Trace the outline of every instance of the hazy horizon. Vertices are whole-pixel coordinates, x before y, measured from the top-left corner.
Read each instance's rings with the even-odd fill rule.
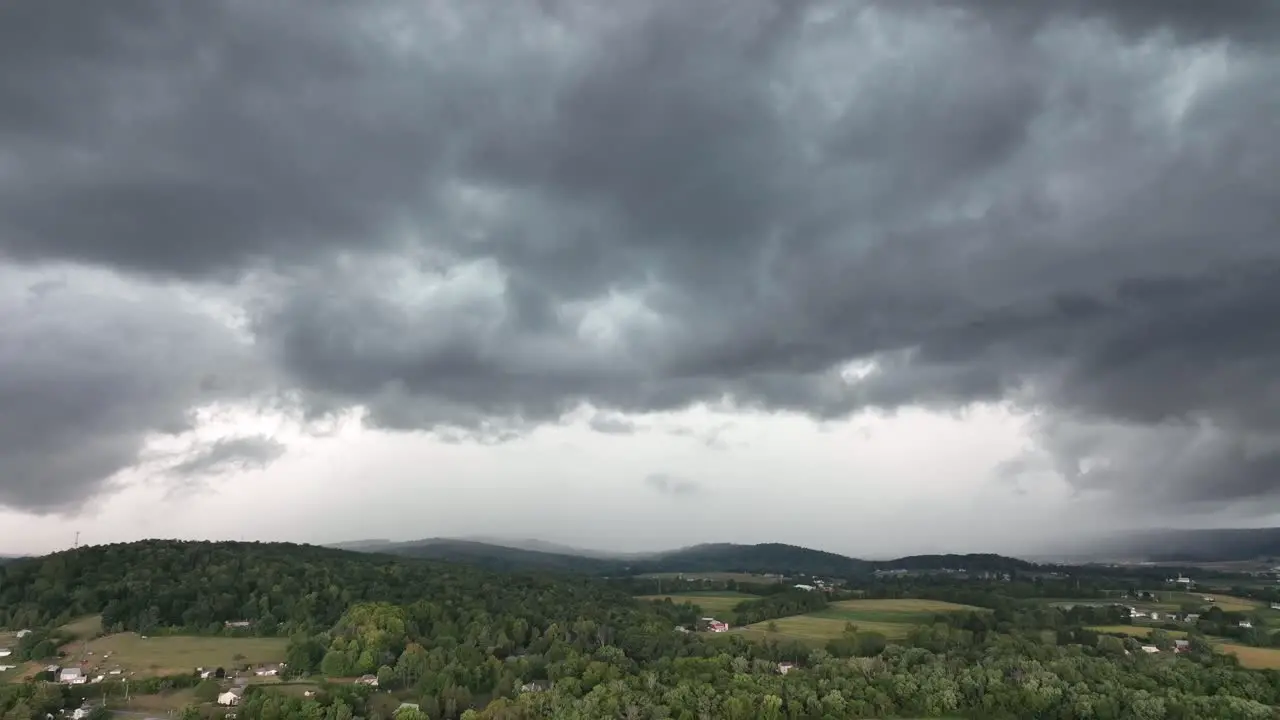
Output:
[[[722,3],[450,0],[329,3],[120,3],[28,3],[0,23],[0,107],[0,169],[0,544],[18,553],[149,536],[326,541],[336,537],[518,536],[623,551],[709,542],[782,542],[871,558],[930,552],[1030,552],[1132,528],[1280,525],[1280,257],[1279,26],[1276,5],[1127,2],[1014,3],[971,0]]]

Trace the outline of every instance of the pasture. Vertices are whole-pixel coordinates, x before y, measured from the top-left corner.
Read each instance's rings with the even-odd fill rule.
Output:
[[[1182,603],[1189,603],[1203,605],[1214,605],[1226,612],[1248,612],[1265,609],[1269,609],[1266,604],[1258,601],[1210,592],[1176,592],[1168,594],[1168,602],[1177,604]],[[1213,603],[1203,600],[1206,597],[1213,597]]]
[[[87,640],[102,634],[102,624],[100,615],[93,615],[80,618],[64,625],[58,628],[78,640]]]
[[[196,667],[231,667],[283,661],[288,640],[281,638],[246,638],[179,636],[153,636],[146,638],[131,633],[120,633],[68,644],[61,649],[67,654],[64,664],[81,663],[88,674],[106,674],[118,669],[119,674],[144,676],[172,674],[192,671]]]
[[[817,645],[824,644],[829,640],[841,637],[846,627],[846,621],[811,615],[799,615],[762,622],[729,631],[754,640],[774,639],[779,640],[796,640]],[[912,628],[912,624],[865,622],[854,623],[860,632],[876,632],[882,634],[891,640],[905,638]],[[771,622],[776,629],[773,633],[769,631]]]
[[[733,608],[740,603],[746,600],[758,599],[756,596],[728,591],[715,591],[713,592],[695,592],[672,594],[639,596],[638,599],[648,601],[659,601],[668,599],[675,604],[689,603],[699,606],[706,612],[718,617],[722,615],[728,620]]]
[[[1095,632],[1107,634],[1122,635],[1126,635],[1138,638],[1146,638],[1154,631],[1160,629],[1152,626],[1130,625],[1111,625],[1109,626],[1093,626],[1086,628]],[[1180,630],[1165,630],[1171,637],[1178,638],[1185,638],[1188,632]]]
[[[1242,667],[1256,669],[1280,669],[1280,649],[1252,647],[1228,643],[1216,644],[1217,649],[1222,652],[1236,655]]]
[[[940,601],[917,599],[873,599],[871,600],[851,600],[834,603],[829,608],[810,614],[814,617],[851,622],[860,625],[867,623],[878,623],[915,625],[932,623],[936,615],[955,612],[974,611],[985,611],[981,608]]]
[[[676,573],[649,573],[636,576],[642,578],[667,579],[680,579],[692,581],[704,580],[719,582],[737,582],[763,584],[771,584],[786,580],[785,576],[770,574],[760,574],[729,572]]]

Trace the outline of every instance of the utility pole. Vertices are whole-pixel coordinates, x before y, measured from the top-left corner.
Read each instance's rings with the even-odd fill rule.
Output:
[[[73,548],[74,549],[78,548],[78,544],[80,533],[81,532],[77,530],[75,533],[75,537],[74,541]]]

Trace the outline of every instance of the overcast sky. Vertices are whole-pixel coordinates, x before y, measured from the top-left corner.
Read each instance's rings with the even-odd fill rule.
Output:
[[[502,534],[614,549],[655,549],[708,541],[783,541],[865,556],[927,551],[1023,551],[1058,539],[1135,526],[1269,524],[1280,507],[1280,4],[1269,0],[938,0],[332,1],[47,0],[6,4],[0,16],[0,552],[30,552],[146,537],[332,540]]]

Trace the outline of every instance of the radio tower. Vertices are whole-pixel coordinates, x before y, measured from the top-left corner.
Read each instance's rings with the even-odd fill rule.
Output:
[[[73,550],[74,549],[78,548],[78,541],[79,539],[80,531],[76,531],[75,534],[75,538],[73,546]]]

